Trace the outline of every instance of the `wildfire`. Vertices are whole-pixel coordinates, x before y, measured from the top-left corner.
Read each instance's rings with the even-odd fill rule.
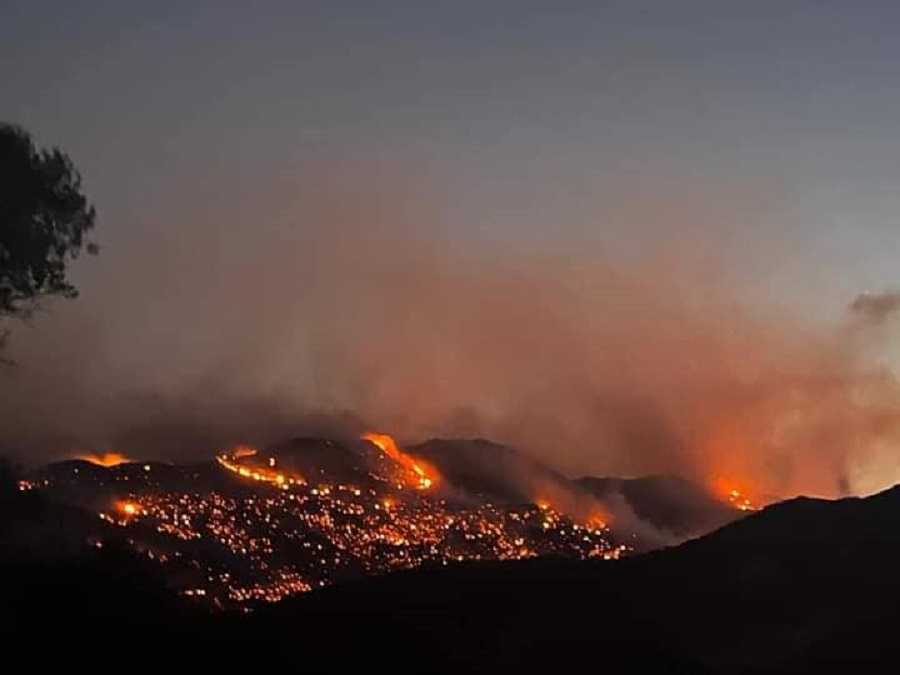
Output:
[[[608,527],[610,520],[606,514],[602,513],[593,513],[587,520],[587,526],[594,529],[603,530]]]
[[[386,455],[399,465],[404,475],[403,479],[409,486],[422,490],[427,490],[434,486],[438,478],[437,470],[421,460],[413,458],[399,449],[394,438],[387,434],[372,431],[364,433],[361,438],[375,445]]]
[[[262,466],[240,463],[238,459],[252,457],[258,454],[257,450],[248,446],[236,446],[230,454],[224,453],[216,456],[216,461],[225,469],[242,477],[273,484],[286,490],[293,485],[305,485],[306,481],[302,476],[296,473],[290,475],[274,468],[276,463],[274,458],[269,459],[267,466]]]
[[[759,507],[750,499],[745,490],[732,481],[725,479],[719,479],[717,482],[717,493],[733,507],[742,511],[756,511]]]
[[[231,455],[234,459],[238,459],[246,457],[250,457],[254,456],[258,454],[258,450],[249,446],[245,445],[238,445],[232,449]]]
[[[79,456],[77,459],[89,462],[93,464],[109,468],[131,461],[124,455],[113,451],[108,453],[100,454],[90,453]]]
[[[136,516],[141,512],[141,508],[138,503],[131,501],[120,501],[115,504],[115,509],[125,516],[130,517]]]
[[[543,509],[534,505],[456,504],[418,492],[398,498],[390,485],[368,488],[342,484],[301,485],[289,490],[258,489],[233,495],[215,492],[159,492],[152,494],[128,494],[125,501],[115,502],[113,514],[99,513],[104,522],[127,529],[141,523],[128,542],[149,558],[169,568],[182,594],[219,607],[251,608],[345,580],[423,566],[446,565],[467,561],[516,560],[548,555],[587,559],[613,560],[629,553],[627,545],[614,543],[607,528],[599,524],[585,525],[547,504]]]
[[[534,503],[541,512],[551,517],[558,517],[564,515],[588,530],[595,530],[599,532],[608,529],[611,520],[608,514],[595,507],[590,513],[581,512],[577,515],[569,510],[555,506],[551,501],[542,497],[535,499]]]

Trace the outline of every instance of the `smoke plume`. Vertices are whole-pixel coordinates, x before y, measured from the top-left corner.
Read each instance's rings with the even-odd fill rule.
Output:
[[[802,492],[829,494],[873,488],[891,479],[889,448],[900,439],[900,388],[867,337],[900,304],[897,293],[858,297],[839,325],[816,326],[742,297],[717,249],[716,224],[685,226],[656,249],[627,254],[599,246],[467,246],[465,234],[421,227],[424,216],[389,189],[350,188],[336,181],[316,186],[274,208],[263,198],[228,213],[198,209],[114,240],[84,274],[81,300],[56,304],[32,327],[16,327],[10,351],[19,366],[0,375],[0,416],[7,451],[37,459],[110,451],[164,458],[204,457],[227,442],[274,442],[297,432],[353,437],[366,427],[386,430],[408,443],[437,436],[483,437],[508,443],[568,474],[633,474],[672,472],[710,482],[724,475],[764,498]],[[647,238],[662,231],[647,225]]]

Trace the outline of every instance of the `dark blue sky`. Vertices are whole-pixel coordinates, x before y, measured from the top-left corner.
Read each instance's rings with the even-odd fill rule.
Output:
[[[765,239],[788,231],[805,242],[802,261],[790,255],[790,273],[779,267],[776,275],[821,292],[816,266],[828,268],[830,295],[820,300],[839,306],[853,290],[894,284],[893,262],[900,249],[895,227],[900,160],[897,26],[900,10],[891,2],[455,2],[262,2],[256,3],[12,2],[0,9],[0,79],[3,83],[3,116],[28,126],[42,139],[64,146],[75,156],[102,211],[106,239],[113,243],[150,219],[174,217],[167,209],[190,198],[172,185],[196,184],[199,199],[204,180],[249,191],[314,155],[400,159],[414,166],[433,206],[458,227],[491,240],[556,237],[569,226],[614,232],[608,200],[625,189],[651,193],[663,183],[691,204],[702,202],[707,180],[717,193],[727,184],[740,194],[767,185],[770,205],[734,205],[769,223]]]

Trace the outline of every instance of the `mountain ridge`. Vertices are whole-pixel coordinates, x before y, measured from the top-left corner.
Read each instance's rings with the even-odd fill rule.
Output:
[[[75,619],[90,604],[127,612],[127,605],[111,600],[127,577],[120,558],[95,558],[95,564],[120,566],[119,580],[103,585],[99,571],[90,572],[91,585],[79,585],[79,569],[104,569],[48,560],[38,568],[14,567],[2,579],[6,618],[19,617],[11,634],[20,648],[38,644],[48,625],[69,627],[59,640],[67,661],[112,662],[140,652],[148,663],[183,662],[194,654],[207,666],[250,667],[264,657],[270,661],[298,657],[321,668],[385,668],[405,672],[427,671],[456,673],[531,672],[695,673],[699,674],[830,672],[827,667],[878,667],[893,663],[899,652],[889,618],[900,597],[894,578],[900,559],[900,486],[869,497],[832,500],[797,498],[774,505],[685,544],[615,561],[597,562],[542,558],[518,562],[464,563],[445,568],[412,570],[338,585],[289,600],[253,614],[204,614],[164,601],[157,607],[143,594],[142,618],[133,625],[107,626],[107,639],[98,645],[96,626]],[[72,571],[56,585],[34,586],[41,575],[53,575],[56,563]],[[349,648],[335,652],[323,646],[340,634]],[[238,640],[233,649],[221,649],[222,635]],[[857,537],[846,531],[850,523],[858,526]]]

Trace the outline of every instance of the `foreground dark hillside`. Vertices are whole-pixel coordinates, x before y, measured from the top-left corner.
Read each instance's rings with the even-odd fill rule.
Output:
[[[892,664],[900,651],[893,635],[893,614],[900,597],[895,579],[900,559],[900,489],[867,498],[830,502],[802,499],[782,503],[680,547],[616,562],[582,563],[549,559],[410,572],[338,586],[247,615],[208,613],[169,595],[151,570],[113,545],[90,551],[63,545],[55,556],[47,547],[60,533],[48,532],[43,550],[3,543],[3,637],[13,654],[45,664],[84,665],[106,670],[137,665],[177,667],[194,664],[210,668],[316,668],[327,671],[448,672],[612,672],[655,673],[830,672]],[[5,532],[13,532],[8,524],[51,515],[51,522],[78,522],[79,515],[28,496],[4,501]]]
[[[785,502],[681,547],[607,564],[572,563],[547,560],[434,574],[397,576],[332,590],[274,610],[280,620],[310,611],[339,625],[343,613],[420,628],[440,653],[452,654],[476,670],[524,672],[598,672],[605,663],[615,672],[819,672],[826,668],[893,663],[900,650],[892,636],[893,614],[900,597],[895,580],[900,558],[900,488],[870,498],[827,501],[801,499]]]

